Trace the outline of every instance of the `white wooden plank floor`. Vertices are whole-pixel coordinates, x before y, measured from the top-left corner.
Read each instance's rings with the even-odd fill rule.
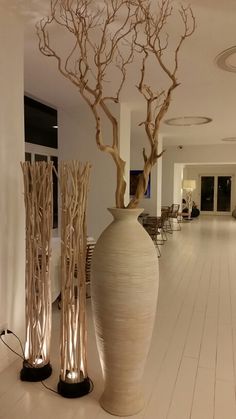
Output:
[[[158,308],[152,343],[145,373],[143,384],[146,403],[144,410],[132,418],[137,419],[236,419],[235,391],[236,387],[236,230],[236,221],[230,217],[201,217],[197,220],[182,224],[182,232],[174,232],[173,236],[168,235],[168,242],[161,248],[162,254],[160,261],[160,286]],[[18,360],[0,374],[0,419],[52,419],[107,419],[113,417],[100,408],[98,401],[102,391],[103,382],[96,349],[91,316],[90,303],[88,303],[89,345],[89,373],[94,383],[94,391],[84,398],[71,400],[65,399],[47,390],[39,383],[21,383],[18,377],[21,364]],[[56,388],[59,372],[59,320],[60,312],[54,307],[53,319],[54,323],[51,360],[54,368],[53,374],[46,382],[48,386]]]

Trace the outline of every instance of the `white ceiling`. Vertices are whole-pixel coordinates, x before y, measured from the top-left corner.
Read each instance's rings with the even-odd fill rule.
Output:
[[[197,25],[194,35],[186,41],[181,52],[178,79],[181,84],[174,92],[172,102],[166,118],[174,118],[184,116],[204,116],[212,118],[212,122],[206,125],[186,127],[179,127],[169,126],[163,123],[161,129],[165,139],[165,145],[210,144],[221,143],[222,138],[236,136],[236,73],[224,71],[216,66],[215,57],[222,51],[236,44],[236,0],[192,0],[191,2]],[[73,86],[58,73],[55,62],[51,59],[42,56],[38,50],[34,23],[47,9],[50,0],[11,0],[11,5],[17,4],[17,8],[25,17],[26,26],[25,37],[25,90],[28,94],[54,106],[68,108],[80,105],[79,94]],[[129,78],[122,97],[124,101],[129,103],[134,110],[133,119],[133,126],[134,134],[139,132],[138,123],[142,121],[144,105],[141,98],[135,90],[131,89],[133,82],[137,77],[137,66],[133,66],[129,73]],[[152,72],[155,74],[155,67]]]

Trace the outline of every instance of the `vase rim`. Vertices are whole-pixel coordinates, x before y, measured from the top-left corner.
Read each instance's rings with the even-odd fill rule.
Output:
[[[114,216],[120,214],[120,215],[123,214],[129,215],[133,217],[135,216],[138,217],[144,210],[144,208],[122,208],[110,207],[106,209]]]
[[[144,208],[136,207],[138,208],[125,208],[111,207],[106,208],[110,211],[111,210],[118,210],[125,211],[123,210],[132,211],[144,211]]]

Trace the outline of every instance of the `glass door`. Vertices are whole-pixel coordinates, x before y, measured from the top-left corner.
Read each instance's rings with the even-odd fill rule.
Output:
[[[228,175],[229,176],[221,176],[201,176],[201,211],[203,212],[215,214],[226,214],[231,212],[231,196],[232,176]]]
[[[210,212],[214,211],[214,183],[215,181],[214,176],[201,176],[201,211],[205,211]]]
[[[217,212],[230,212],[231,210],[231,176],[218,176],[217,181]]]

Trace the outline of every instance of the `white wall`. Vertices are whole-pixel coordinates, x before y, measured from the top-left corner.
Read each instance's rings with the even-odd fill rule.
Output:
[[[24,286],[25,280],[24,276],[25,260],[23,183],[20,162],[24,158],[23,100],[23,28],[17,18],[9,14],[0,6],[0,90],[1,94],[0,107],[0,188],[1,192],[0,209],[0,326],[6,325],[16,333],[22,337],[24,328]],[[7,366],[12,360],[12,356],[9,350],[5,350],[2,344],[0,344],[0,370]]]
[[[68,112],[62,109],[58,109],[59,141],[59,159],[69,160],[72,159],[78,159],[82,161],[90,161],[92,164],[92,168],[88,206],[88,233],[97,239],[104,228],[112,219],[106,208],[110,207],[115,205],[116,168],[110,156],[99,151],[95,142],[95,123],[93,117],[89,108],[85,106],[83,108],[71,109]],[[136,143],[136,138],[132,138],[130,146],[130,113],[125,104],[121,104],[119,111],[117,111],[117,115],[120,119],[120,131],[121,155],[126,161],[127,188],[126,203],[128,202],[129,182],[129,169],[143,169],[143,159],[142,148],[148,144],[145,134]],[[158,159],[158,163],[153,169],[151,175],[151,199],[145,198],[141,201],[139,206],[152,215],[160,215],[161,199],[161,159]],[[105,128],[106,140],[111,140],[111,132],[110,127],[106,124]],[[160,146],[158,152],[162,152],[162,140],[160,137]]]
[[[187,163],[194,164],[193,163],[198,165],[205,164],[215,164],[216,166],[221,163],[228,164],[236,164],[236,145],[232,144],[225,144],[227,145],[185,146],[181,149],[175,146],[166,147],[166,151],[163,156],[163,168],[162,191],[162,195],[163,205],[168,205],[172,203],[174,198],[174,163],[189,164]]]
[[[58,109],[59,143],[59,160],[66,160],[77,159],[84,162],[89,160],[92,165],[88,202],[88,218],[87,222],[88,230],[88,235],[92,236],[97,239],[105,227],[111,222],[112,218],[106,208],[115,206],[115,195],[116,173],[116,168],[110,156],[106,153],[99,151],[95,141],[95,122],[89,108],[85,106],[84,108],[72,109],[68,113],[63,110]],[[109,138],[109,130],[107,132]]]

